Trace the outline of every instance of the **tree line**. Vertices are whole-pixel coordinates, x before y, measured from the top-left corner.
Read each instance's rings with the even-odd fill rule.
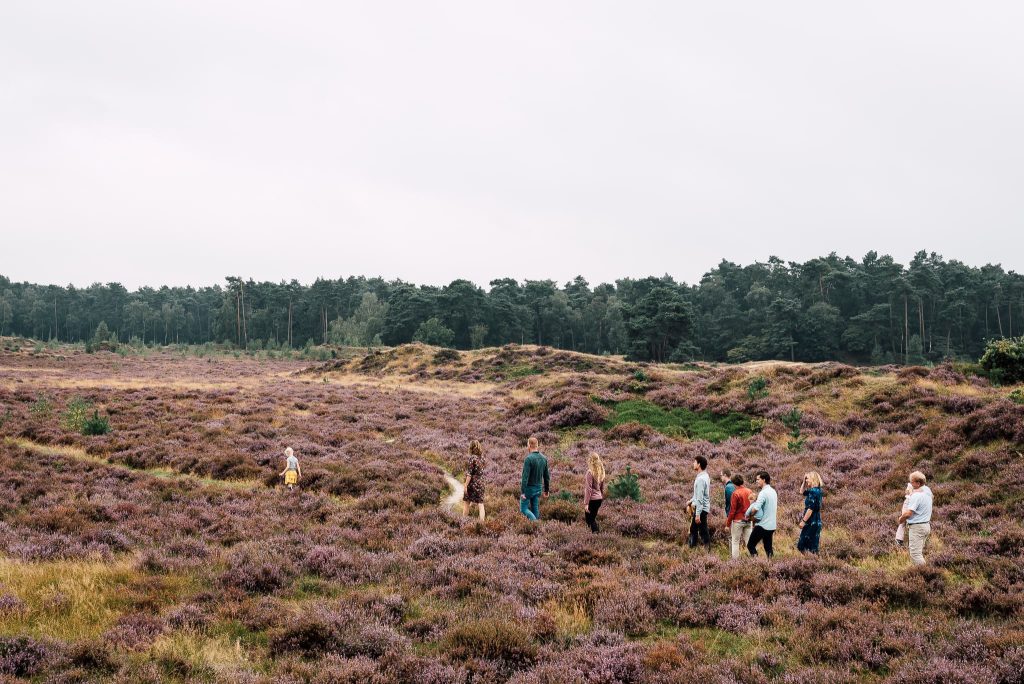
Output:
[[[550,280],[493,279],[486,289],[462,278],[440,287],[361,277],[317,280],[310,285],[227,277],[224,285],[127,289],[118,283],[96,284],[83,288],[18,283],[0,275],[0,334],[70,342],[91,341],[99,329],[117,341],[156,344],[228,343],[244,349],[289,348],[326,343],[357,346],[394,345],[414,341],[465,349],[514,343],[530,343],[599,354],[625,354],[634,359],[655,361],[788,359],[802,361],[840,360],[857,363],[919,363],[947,358],[978,358],[987,341],[1024,332],[1024,276],[995,265],[974,267],[921,250],[907,266],[871,251],[859,261],[833,254],[804,263],[784,262],[776,256],[744,267],[724,260],[692,286],[668,276],[621,280],[592,287],[582,276],[562,285]]]

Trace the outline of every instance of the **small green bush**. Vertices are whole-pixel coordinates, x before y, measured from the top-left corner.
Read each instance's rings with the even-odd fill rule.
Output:
[[[709,411],[693,411],[680,407],[668,410],[647,400],[635,399],[611,404],[612,412],[605,424],[606,429],[625,423],[641,423],[671,437],[683,437],[695,440],[701,439],[716,443],[721,442],[731,437],[748,437],[759,432],[760,424],[749,416],[741,413],[716,414]]]
[[[44,419],[48,418],[52,415],[53,407],[52,402],[45,396],[40,396],[33,405],[29,409],[30,413],[33,418]]]
[[[86,420],[82,427],[81,434],[88,436],[101,435],[108,434],[111,430],[108,419],[105,417],[98,416],[98,411],[94,409],[94,415]]]
[[[801,451],[806,440],[801,434],[801,430],[800,425],[802,417],[802,412],[795,407],[781,417],[781,421],[785,427],[789,430],[791,438],[787,443],[787,448],[794,453]]]
[[[1014,338],[1007,338],[995,340],[989,342],[979,362],[982,368],[987,372],[994,383],[998,384],[1002,383],[1011,384],[1024,382],[1024,336]]]
[[[1012,391],[1009,395],[1009,399],[1015,403],[1020,404],[1024,404],[1024,389],[1019,388]]]
[[[747,388],[748,398],[752,401],[763,398],[768,396],[768,382],[766,378],[762,376],[755,377],[757,378],[752,379]]]
[[[68,404],[66,410],[62,416],[62,422],[64,429],[72,432],[81,433],[86,423],[89,418],[88,413],[92,408],[92,404],[83,398],[75,397]]]
[[[608,497],[611,499],[623,499],[628,498],[638,502],[641,501],[641,492],[639,484],[638,476],[632,472],[631,467],[627,465],[626,472],[618,476],[611,481],[608,486]]]

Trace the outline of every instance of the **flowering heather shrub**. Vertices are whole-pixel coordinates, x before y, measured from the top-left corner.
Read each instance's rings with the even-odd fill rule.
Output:
[[[195,604],[185,604],[171,612],[167,617],[167,621],[170,626],[175,629],[187,629],[199,631],[205,629],[211,621],[210,616],[204,608]]]
[[[285,586],[294,577],[295,569],[290,559],[279,550],[276,545],[269,542],[247,542],[233,549],[228,558],[228,568],[221,576],[221,581],[224,586],[237,588],[250,593],[271,593]]]
[[[139,650],[148,646],[167,629],[166,624],[158,618],[142,613],[127,614],[120,618],[115,625],[104,634],[104,642],[113,649]]]
[[[51,649],[43,643],[28,637],[21,636],[17,637],[0,637],[0,674],[8,675],[21,678],[34,676],[41,670],[45,662],[51,655]]]
[[[288,620],[283,627],[273,632],[270,639],[270,650],[277,653],[299,653],[306,657],[315,657],[323,654],[332,653],[347,657],[365,656],[378,659],[388,654],[399,653],[407,648],[407,641],[392,628],[375,619],[355,612],[347,608],[334,609],[319,604],[304,608],[302,612]]]

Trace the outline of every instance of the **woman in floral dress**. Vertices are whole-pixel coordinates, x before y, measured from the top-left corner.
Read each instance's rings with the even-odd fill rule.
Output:
[[[463,498],[463,515],[469,515],[470,504],[477,504],[479,508],[479,518],[482,523],[485,519],[483,471],[484,467],[482,446],[478,440],[473,440],[470,445],[469,450],[470,456],[467,466],[467,478],[465,484],[465,490]]]

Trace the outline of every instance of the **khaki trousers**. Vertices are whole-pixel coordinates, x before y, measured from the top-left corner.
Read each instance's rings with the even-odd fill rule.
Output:
[[[738,558],[742,550],[746,549],[748,543],[753,530],[753,524],[749,522],[739,521],[735,521],[731,523],[731,554],[732,558]]]
[[[930,534],[930,523],[920,523],[916,524],[907,525],[908,535],[908,546],[910,558],[914,565],[922,565],[926,562],[923,554],[926,542]]]

